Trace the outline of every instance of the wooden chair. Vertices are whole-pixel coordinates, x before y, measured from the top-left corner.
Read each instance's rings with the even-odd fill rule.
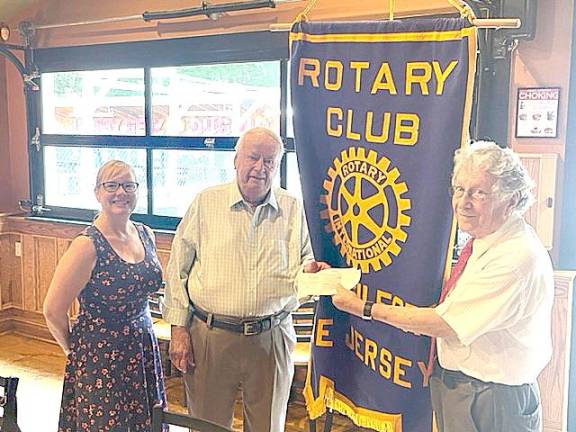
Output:
[[[169,349],[171,334],[171,325],[162,320],[162,302],[164,295],[164,287],[161,290],[149,296],[148,301],[153,322],[154,332],[158,341],[161,358],[161,362],[165,377],[169,377],[173,374],[171,362],[169,356]]]
[[[191,429],[189,431],[198,432],[232,432],[232,430],[205,420],[198,419],[185,414],[180,414],[163,409],[161,405],[156,405],[153,409],[153,423],[152,432],[162,432],[162,424],[173,425]]]
[[[295,369],[294,377],[290,397],[290,402],[304,403],[304,399],[302,394],[306,378],[311,349],[311,344],[314,322],[316,302],[313,300],[303,304],[296,311],[292,312],[292,316],[297,339],[297,342],[292,357],[294,363]]]
[[[16,392],[19,379],[14,377],[5,378],[0,376],[0,388],[3,388],[3,395],[0,396],[0,406],[3,410],[3,414],[0,418],[0,432],[21,432],[17,424],[17,405]]]

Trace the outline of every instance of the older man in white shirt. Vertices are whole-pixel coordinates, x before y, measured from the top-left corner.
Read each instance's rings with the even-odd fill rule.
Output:
[[[503,149],[492,143],[480,142],[457,152],[452,180],[453,209],[460,229],[471,236],[466,262],[459,263],[457,277],[451,278],[438,306],[425,308],[417,307],[406,308],[366,302],[343,290],[333,297],[335,307],[359,316],[366,315],[404,330],[437,338],[438,357],[430,382],[431,395],[439,432],[534,432],[542,429],[540,399],[536,379],[551,357],[551,311],[553,299],[553,271],[549,255],[533,230],[521,216],[531,202],[532,182],[518,157],[509,149]]]

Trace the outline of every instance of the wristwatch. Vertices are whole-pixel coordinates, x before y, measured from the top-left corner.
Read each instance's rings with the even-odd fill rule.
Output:
[[[365,320],[372,320],[372,309],[374,305],[374,302],[370,301],[366,301],[363,308],[362,319]]]

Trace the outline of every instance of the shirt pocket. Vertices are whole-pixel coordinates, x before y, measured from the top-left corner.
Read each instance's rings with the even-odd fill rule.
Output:
[[[261,243],[259,249],[257,263],[259,274],[265,278],[271,278],[272,281],[278,282],[290,277],[290,259],[289,241],[282,239],[269,239]]]
[[[271,274],[277,277],[287,277],[290,267],[290,256],[289,241],[281,239],[276,239],[268,244],[266,248],[264,248],[264,257],[263,263],[268,263]]]
[[[293,296],[295,293],[294,279],[296,275],[295,266],[291,263],[294,261],[291,255],[290,244],[287,240],[281,239],[274,239],[261,246],[260,255],[260,259],[258,262],[260,283],[258,288],[263,298],[274,299],[280,301],[282,307],[289,296]]]

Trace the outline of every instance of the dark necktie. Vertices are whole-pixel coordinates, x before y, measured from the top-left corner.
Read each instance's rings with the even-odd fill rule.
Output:
[[[449,278],[443,286],[440,295],[439,303],[442,303],[446,297],[452,290],[463,271],[472,253],[473,243],[474,239],[472,238],[464,246],[454,267],[453,267]],[[431,341],[428,364],[428,373],[431,373],[436,354],[436,337],[431,337]]]

